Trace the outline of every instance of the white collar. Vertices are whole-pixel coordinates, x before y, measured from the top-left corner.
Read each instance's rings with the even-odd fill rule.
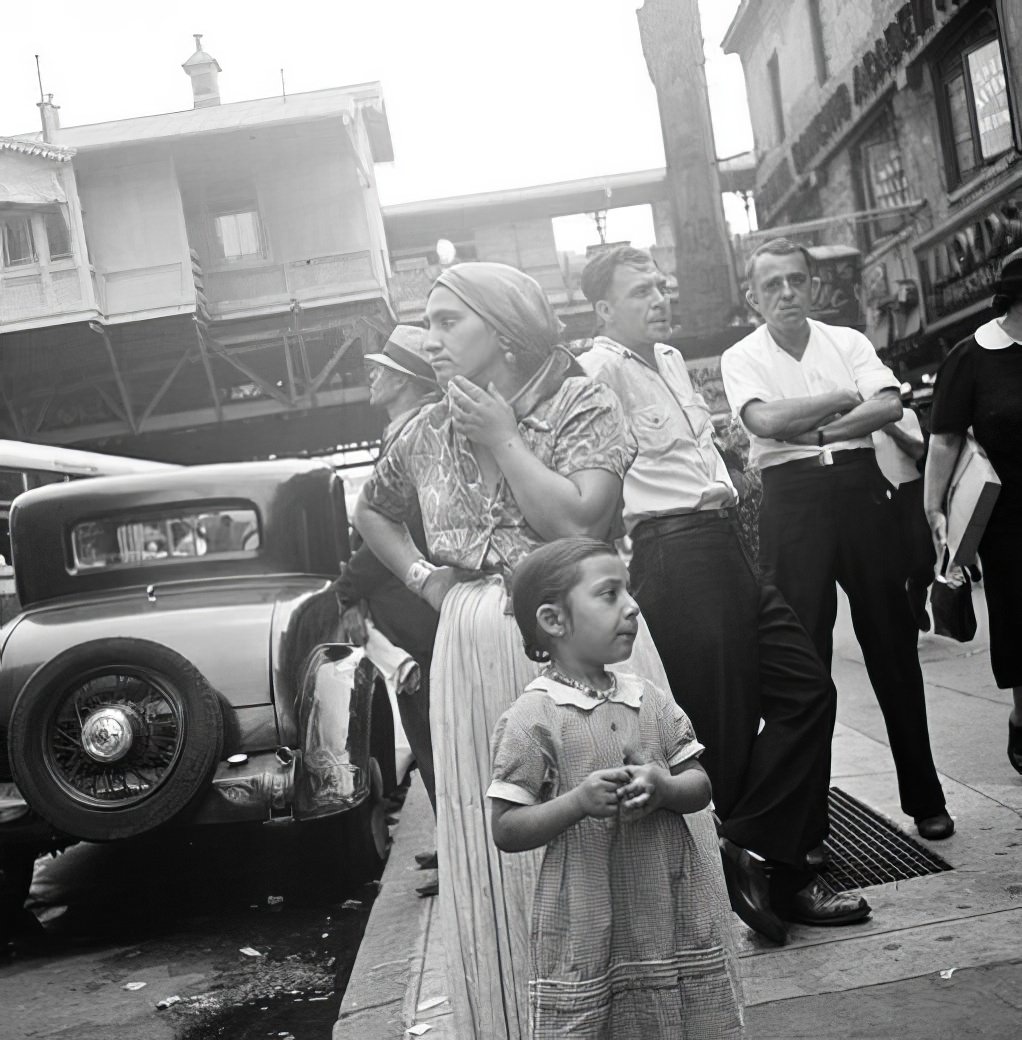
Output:
[[[548,675],[541,675],[535,679],[525,688],[527,692],[541,692],[546,694],[559,706],[568,705],[591,711],[603,703],[614,702],[636,709],[641,707],[643,692],[641,684],[628,675],[618,674],[616,689],[605,698],[592,698],[579,690],[557,681]]]
[[[999,319],[992,319],[978,328],[974,334],[977,343],[985,349],[992,350],[1004,349],[1019,342],[1007,334],[1004,330]]]

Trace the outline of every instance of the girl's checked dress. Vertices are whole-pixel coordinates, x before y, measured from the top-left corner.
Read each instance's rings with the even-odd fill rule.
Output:
[[[586,818],[554,839],[546,848],[532,904],[529,996],[531,1036],[536,1040],[580,1038],[595,1040],[701,1040],[743,1037],[740,982],[731,939],[731,919],[714,824],[707,810],[685,816],[661,809],[639,820]],[[533,681],[499,720],[493,739],[493,779],[487,795],[520,804],[536,804],[574,788],[593,771],[644,761],[670,768],[702,752],[688,719],[671,696],[642,677],[619,673],[617,690],[601,700],[542,675]]]

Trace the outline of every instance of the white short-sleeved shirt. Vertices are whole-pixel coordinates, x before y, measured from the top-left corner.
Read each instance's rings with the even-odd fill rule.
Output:
[[[872,435],[878,465],[888,482],[896,487],[922,479],[915,459],[901,448],[892,436],[883,429],[875,431]],[[922,438],[922,432],[919,418],[911,407],[905,407],[902,418],[895,425],[905,433]]]
[[[701,394],[694,389],[684,358],[676,349],[664,344],[655,344],[655,369],[633,352],[605,336],[597,336],[592,348],[578,358],[587,375],[608,385],[619,398],[638,445],[638,454],[625,474],[623,488],[625,526],[629,534],[641,521],[669,514],[728,508],[737,504],[738,496],[723,460],[715,446],[710,412]]]
[[[724,352],[720,361],[725,391],[734,414],[739,417],[747,404],[756,400],[767,402],[820,395],[839,389],[855,389],[865,401],[885,389],[899,390],[900,383],[891,370],[881,362],[869,340],[856,330],[808,319],[811,335],[801,360],[797,360],[777,344],[765,324]],[[799,459],[818,457],[823,449],[813,446],[795,445],[750,433],[750,463],[763,468]],[[827,444],[829,451],[874,448],[871,436],[864,436]]]

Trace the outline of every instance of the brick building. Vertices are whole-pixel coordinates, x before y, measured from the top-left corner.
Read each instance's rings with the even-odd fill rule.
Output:
[[[757,158],[756,203],[761,232],[747,246],[782,232],[806,243],[855,250],[865,330],[877,347],[908,379],[935,368],[951,345],[981,322],[1002,257],[1022,244],[1022,118],[1022,6],[1015,0],[879,0],[853,4],[840,0],[743,0],[724,40],[725,51],[740,55],[745,73]]]

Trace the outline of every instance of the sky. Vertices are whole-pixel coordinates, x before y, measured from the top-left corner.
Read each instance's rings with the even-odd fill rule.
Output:
[[[34,55],[40,55],[43,87],[59,105],[62,125],[69,126],[191,108],[191,86],[180,65],[194,52],[193,32],[203,32],[202,47],[220,63],[220,96],[224,103],[280,94],[282,67],[288,94],[379,79],[384,93],[396,160],[376,167],[383,205],[654,168],[665,163],[655,96],[643,57],[635,12],[642,0],[282,0],[205,0],[143,0],[50,0],[4,5],[0,70],[0,136],[37,131],[39,90]],[[727,156],[752,148],[741,65],[736,56],[725,57],[718,46],[740,0],[699,0],[718,156]],[[727,207],[735,231],[746,230],[740,206]]]

